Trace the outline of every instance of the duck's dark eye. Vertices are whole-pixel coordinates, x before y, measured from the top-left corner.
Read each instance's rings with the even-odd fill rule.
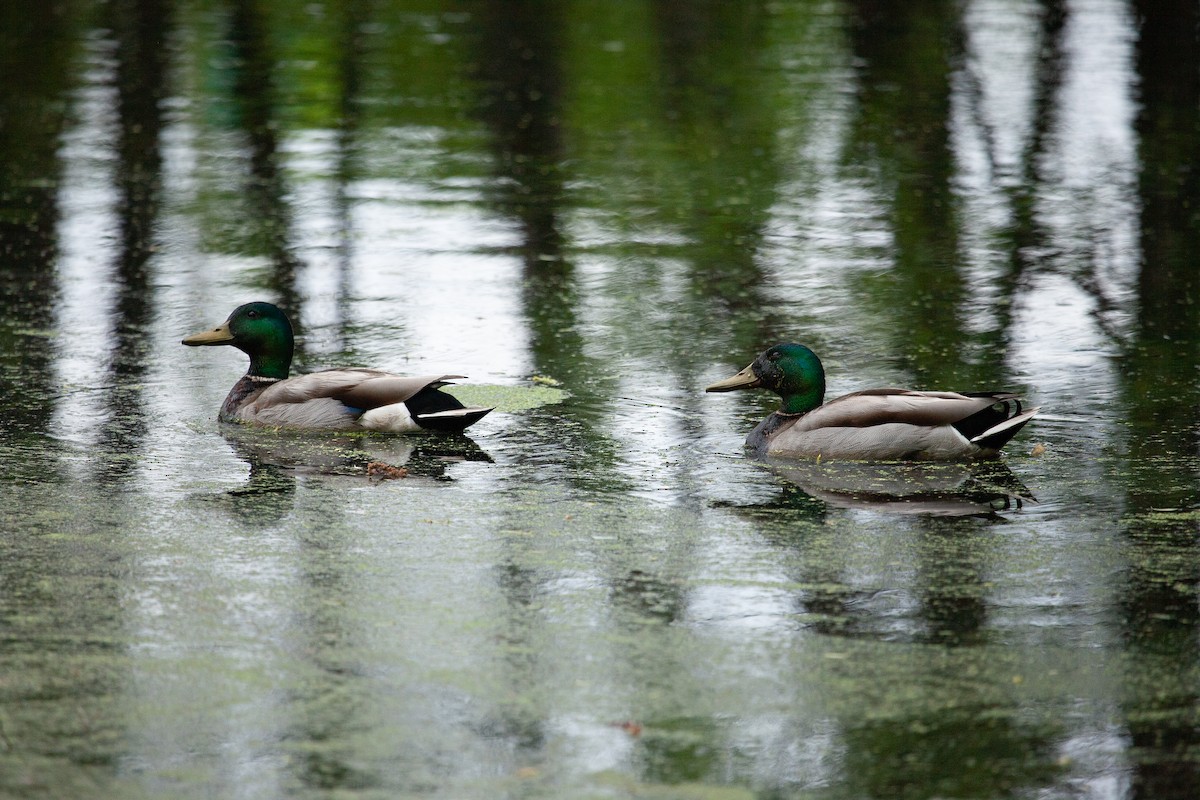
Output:
[[[781,357],[782,354],[778,351],[773,351],[768,354],[769,361],[778,361]]]
[[[255,310],[251,310],[247,312],[247,317],[252,319],[256,319],[260,316],[259,312]]]

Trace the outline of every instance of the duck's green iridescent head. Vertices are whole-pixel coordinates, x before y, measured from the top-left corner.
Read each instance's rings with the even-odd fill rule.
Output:
[[[783,343],[770,348],[757,357],[754,362],[735,375],[706,387],[708,392],[722,392],[748,388],[764,388],[772,390],[782,398],[781,412],[791,414],[804,413],[820,406],[823,401],[825,389],[825,376],[823,367],[818,357],[806,346],[793,343]]]
[[[249,375],[268,378],[281,379],[288,377],[294,346],[293,329],[286,315],[273,304],[262,302],[254,302],[240,306],[233,311],[225,322],[216,328],[195,334],[184,339],[181,344],[192,346],[231,345],[250,355]]]

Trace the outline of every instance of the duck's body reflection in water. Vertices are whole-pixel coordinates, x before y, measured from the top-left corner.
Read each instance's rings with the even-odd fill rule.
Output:
[[[878,511],[895,514],[945,516],[992,516],[998,512],[1021,509],[1026,502],[1037,502],[1031,492],[1007,466],[997,461],[962,463],[866,462],[823,462],[783,459],[765,459],[761,461],[765,468],[801,490],[809,497],[840,508]]]
[[[406,470],[407,477],[430,480],[448,481],[447,469],[450,465],[467,461],[492,462],[491,457],[467,436],[406,437],[362,435],[321,436],[305,433],[265,430],[249,426],[228,424],[222,426],[222,434],[237,455],[251,465],[250,484],[254,483],[256,468],[275,475],[308,476],[339,476],[358,477],[369,476],[368,467],[374,463]],[[249,485],[242,490],[254,488]]]
[[[466,436],[402,437],[354,435],[328,436],[269,430],[233,424],[222,425],[222,434],[237,456],[248,464],[249,470],[245,482],[235,488],[201,498],[206,502],[215,501],[236,513],[258,520],[282,518],[291,512],[299,481],[306,478],[337,479],[376,483],[392,478],[426,487],[455,480],[447,471],[451,465],[467,461],[492,462],[492,457]]]

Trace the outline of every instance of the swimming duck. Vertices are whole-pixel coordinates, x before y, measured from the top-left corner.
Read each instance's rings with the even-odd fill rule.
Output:
[[[255,302],[237,307],[220,326],[186,337],[181,343],[190,346],[232,345],[250,356],[249,371],[232,387],[220,410],[219,420],[291,429],[337,431],[367,430],[398,433],[424,430],[459,432],[489,413],[492,408],[468,408],[451,395],[438,390],[452,379],[466,377],[455,375],[408,377],[373,369],[359,368],[329,369],[293,377],[288,376],[294,348],[293,327],[285,314],[271,303]]]
[[[967,460],[993,457],[1037,412],[1038,408],[1024,409],[1018,395],[1002,392],[962,393],[885,388],[869,389],[842,396],[823,404],[826,377],[820,360],[807,346],[787,342],[770,348],[736,375],[705,387],[709,393],[761,387],[775,391],[782,399],[781,407],[760,423],[746,438],[746,446],[762,456],[860,460]]]

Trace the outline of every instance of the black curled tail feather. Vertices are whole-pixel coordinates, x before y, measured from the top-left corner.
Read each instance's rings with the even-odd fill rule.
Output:
[[[432,384],[404,402],[414,421],[423,428],[439,432],[454,433],[460,432],[490,412],[492,408],[468,408],[454,396],[439,390],[439,384]]]
[[[985,450],[998,451],[1021,430],[1028,421],[1038,412],[1038,408],[1025,409],[1019,397],[1013,394],[1003,393],[966,393],[970,396],[992,399],[996,402],[952,425],[973,444]]]
[[[464,404],[451,394],[439,390],[440,384],[432,384],[424,388],[404,402],[413,418],[423,415],[465,408]]]
[[[964,392],[964,396],[993,399],[997,401],[987,407],[952,424],[966,439],[972,440],[1008,420],[1018,416],[1023,412],[1023,406],[1018,395],[1008,393]]]

